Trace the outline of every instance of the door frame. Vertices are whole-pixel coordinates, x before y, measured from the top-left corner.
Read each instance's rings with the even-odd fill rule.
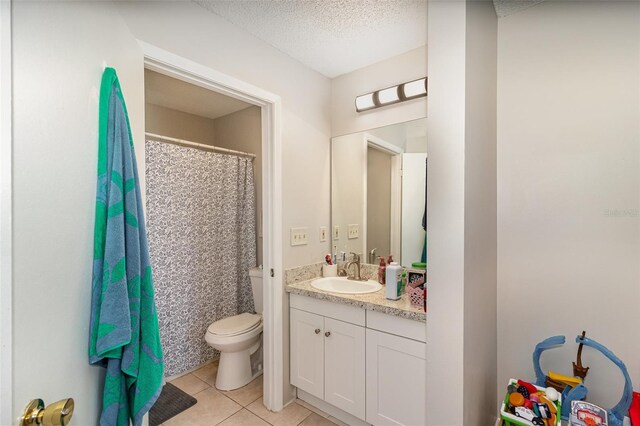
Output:
[[[391,155],[391,178],[390,221],[390,253],[395,254],[397,261],[402,260],[401,245],[401,197],[402,163],[401,159],[404,152],[402,148],[372,134],[366,132],[363,134],[364,146],[364,162],[363,169],[364,181],[363,186],[364,190],[363,211],[363,252],[368,260],[367,241],[367,221],[368,173],[367,166],[368,158],[367,151],[369,147]]]
[[[11,0],[0,1],[0,424],[14,424],[15,420],[12,415],[12,76],[11,21],[12,5]]]
[[[245,82],[142,41],[138,40],[144,54],[144,67],[163,74],[260,107],[262,114],[262,139],[263,165],[262,169],[263,213],[263,306],[264,386],[263,404],[271,411],[280,411],[283,407],[284,372],[283,339],[283,306],[282,215],[282,110],[281,97]]]

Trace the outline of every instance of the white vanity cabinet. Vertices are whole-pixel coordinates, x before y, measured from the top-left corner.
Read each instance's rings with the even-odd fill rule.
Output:
[[[296,309],[290,309],[290,319],[291,383],[318,398],[324,398],[324,317]]]
[[[364,316],[356,312],[348,312],[327,302],[308,300],[301,299],[304,310],[291,307],[290,314],[291,383],[300,389],[360,419],[365,419],[365,339]],[[313,308],[314,314],[308,311]]]
[[[426,400],[426,372],[425,343],[374,330],[366,329],[366,380],[367,384],[366,403],[366,421],[374,425],[424,425],[426,421],[426,412],[425,408]]]
[[[339,418],[339,413],[331,413],[330,406],[335,407],[373,425],[403,425],[412,426],[425,424],[426,382],[426,332],[424,323],[341,304],[329,302],[291,293],[290,338],[291,383],[306,393],[318,399],[319,407]]]
[[[365,418],[365,328],[329,318],[325,318],[325,360],[325,391],[324,400],[329,403],[361,419]]]

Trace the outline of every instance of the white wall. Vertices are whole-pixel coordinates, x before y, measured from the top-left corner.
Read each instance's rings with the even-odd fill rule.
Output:
[[[459,394],[464,388],[464,239],[465,93],[465,2],[430,2],[428,19],[429,69],[427,136],[429,147],[428,193],[427,210],[428,217],[427,232],[428,267],[427,328],[427,426],[458,426],[464,424],[464,395]]]
[[[134,39],[110,2],[47,2],[13,1],[13,126],[13,274],[13,418],[17,417],[29,400],[41,397],[47,404],[71,396],[76,402],[73,424],[82,425],[96,424],[99,411],[103,369],[88,364],[88,343],[96,180],[99,90],[104,61],[117,69],[128,108],[133,133],[139,137],[136,149],[140,167],[144,171],[144,153],[141,141],[144,130],[143,67],[141,54]]]
[[[500,20],[498,52],[498,295],[498,393],[509,377],[533,378],[531,355],[536,343],[549,336],[567,335],[565,348],[545,352],[543,367],[568,374],[576,354],[575,337],[583,331],[609,348],[625,362],[637,391],[640,381],[640,308],[640,107],[640,2],[546,2]],[[582,362],[591,367],[587,381],[590,401],[610,407],[620,399],[623,382],[617,368],[593,350],[585,348]]]
[[[361,113],[355,112],[355,98],[360,95],[412,80],[425,77],[427,73],[427,46],[410,51],[361,69],[339,76],[331,81],[331,136],[343,135],[416,119],[426,117],[427,113],[427,99],[423,97],[391,106],[381,108]]]
[[[145,103],[145,131],[156,134],[205,144],[214,145],[215,143],[214,120],[153,104]]]
[[[490,425],[495,423],[497,402],[489,390],[496,387],[497,353],[497,315],[496,311],[497,289],[497,255],[496,146],[497,36],[497,18],[492,1],[467,1],[466,20],[466,92],[465,107],[466,111],[465,146],[465,243],[464,274],[465,278],[464,307],[464,425]]]
[[[430,2],[428,27],[429,47],[429,83],[427,137],[429,144],[428,209],[428,267],[427,330],[427,425],[480,425],[495,424],[497,401],[487,390],[495,388],[496,378],[496,197],[495,193],[496,53],[496,18],[492,3],[469,0],[465,2]]]
[[[366,201],[367,157],[367,144],[362,132],[333,138],[331,143],[332,169],[331,180],[332,184],[331,193],[332,218],[331,223],[331,249],[333,254],[333,247],[337,245],[337,252],[345,251],[348,257],[350,252],[362,254],[361,260],[366,262],[367,256],[366,247],[364,247],[363,238],[348,239],[348,224],[359,224],[361,236],[367,231],[364,225]],[[338,240],[334,239],[333,230],[336,225],[340,227]]]

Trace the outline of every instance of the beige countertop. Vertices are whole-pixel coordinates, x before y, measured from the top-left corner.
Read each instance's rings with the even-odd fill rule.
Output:
[[[312,279],[286,285],[285,290],[290,293],[353,306],[363,309],[375,311],[412,320],[426,322],[426,314],[421,306],[417,306],[411,305],[406,293],[397,301],[388,300],[385,296],[385,288],[373,293],[363,294],[348,294],[332,293],[316,289],[310,285],[314,279]]]

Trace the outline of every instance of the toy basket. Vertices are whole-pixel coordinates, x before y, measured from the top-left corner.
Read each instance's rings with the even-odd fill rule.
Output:
[[[517,425],[518,426],[531,426],[534,424],[529,421],[522,418],[516,416],[508,411],[507,412],[508,397],[508,393],[507,393],[501,405],[500,414],[500,418],[503,420],[502,425],[509,426]],[[561,410],[562,400],[561,396],[555,403],[556,407],[556,426],[561,426]],[[508,384],[517,384],[517,380],[512,378]],[[544,391],[545,388],[537,386],[535,387],[540,391]]]
[[[423,288],[417,287],[419,288],[413,288],[408,285],[406,289],[408,296],[409,300],[412,305],[421,306],[421,308],[424,304],[425,298],[425,292]]]

